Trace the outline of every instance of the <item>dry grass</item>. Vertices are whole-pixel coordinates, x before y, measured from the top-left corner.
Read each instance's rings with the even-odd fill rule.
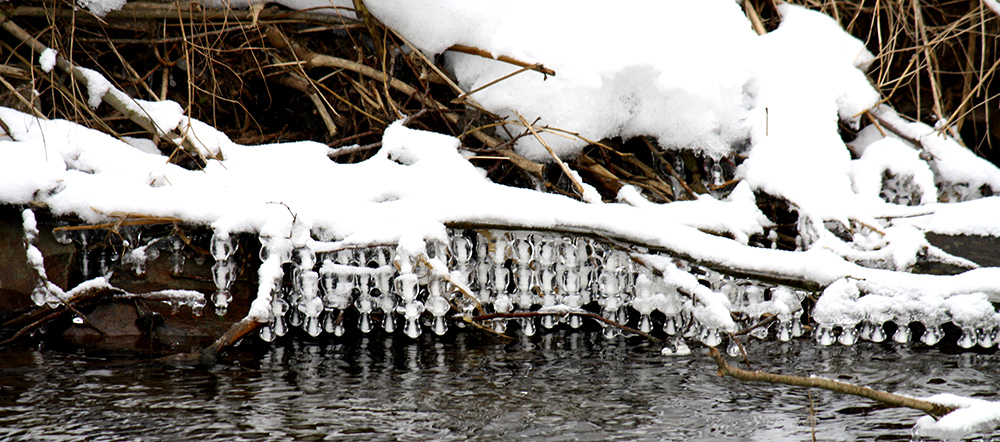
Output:
[[[838,20],[847,31],[864,42],[869,50],[877,57],[869,73],[874,83],[886,101],[903,114],[932,125],[962,138],[970,148],[994,161],[1000,157],[1000,95],[998,44],[1000,40],[1000,16],[979,1],[934,0],[930,1],[844,0],[793,0],[789,2],[824,12]],[[774,0],[750,0],[760,14],[767,29],[772,29],[778,24]]]
[[[5,14],[34,37],[78,65],[98,70],[130,96],[150,100],[170,99],[181,104],[190,116],[218,127],[238,143],[253,144],[308,139],[343,148],[332,156],[338,162],[357,162],[372,155],[388,122],[409,117],[411,126],[456,135],[478,155],[471,160],[488,171],[494,181],[579,196],[580,185],[559,167],[537,164],[516,155],[506,140],[542,131],[574,137],[578,135],[542,126],[497,138],[500,120],[476,103],[474,91],[464,91],[427,56],[413,49],[405,39],[365,14],[357,21],[334,14],[287,11],[274,6],[230,11],[204,10],[196,3],[133,2],[101,19],[62,3],[16,0],[3,3]],[[869,73],[885,100],[902,113],[960,136],[984,157],[1000,157],[1000,117],[997,51],[1000,17],[978,1],[793,0],[797,3],[830,14],[878,56]],[[726,191],[732,187],[732,173],[741,160],[737,155],[715,164],[689,152],[663,152],[645,137],[631,140],[586,140],[590,145],[583,156],[568,163],[608,200],[625,184],[637,185],[650,199],[661,202],[692,198],[698,193]],[[145,130],[107,106],[90,109],[86,94],[65,73],[41,71],[35,52],[14,36],[0,32],[0,103],[46,118],[66,118],[117,136],[144,134]],[[776,0],[746,0],[745,7],[757,31],[773,30],[778,24]],[[162,141],[161,149],[180,163],[197,166],[171,144]],[[501,57],[505,61],[554,76],[547,68]],[[712,166],[723,169],[722,182],[707,179]],[[463,53],[480,53],[478,48],[459,47]]]

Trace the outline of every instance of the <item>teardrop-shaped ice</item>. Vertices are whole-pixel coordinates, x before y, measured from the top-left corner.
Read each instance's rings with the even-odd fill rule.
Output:
[[[908,324],[900,324],[897,329],[892,338],[894,342],[904,344],[909,342],[911,338],[911,333]]]
[[[359,319],[359,330],[363,333],[368,333],[372,330],[370,313],[362,313]]]
[[[521,319],[520,322],[522,333],[526,336],[532,336],[536,333],[536,329],[534,319],[535,318],[527,317]]]
[[[979,346],[985,348],[989,348],[993,347],[996,343],[996,335],[997,331],[996,328],[988,328],[984,329],[977,329],[978,343]]]
[[[435,316],[434,319],[433,331],[436,335],[441,336],[445,334],[448,329],[447,324],[442,316]]]
[[[283,317],[278,316],[274,318],[273,332],[277,336],[283,336],[287,333],[287,329]]]
[[[706,345],[711,346],[718,346],[722,341],[721,335],[717,329],[710,328],[706,328],[702,330],[700,335],[699,340]]]
[[[976,343],[975,330],[967,327],[962,329],[962,334],[957,343],[961,347],[967,349],[973,347]]]
[[[845,325],[842,327],[842,331],[837,340],[843,345],[849,346],[854,344],[857,340],[856,329],[856,325]]]
[[[757,339],[764,340],[768,337],[770,327],[772,323],[768,322],[761,326],[757,327],[750,331],[750,335],[757,338]]]
[[[835,342],[834,339],[832,327],[825,325],[819,325],[816,331],[817,334],[816,337],[818,343],[824,346],[828,346],[833,344]]]
[[[322,326],[321,328],[320,321],[315,317],[307,317],[305,327],[306,331],[310,336],[315,337],[319,336],[322,331]]]
[[[677,319],[676,315],[668,315],[664,323],[663,329],[665,333],[672,336],[676,334],[678,330],[677,323]]]
[[[789,342],[792,338],[791,328],[792,329],[791,321],[780,321],[778,328],[778,337],[781,342]]]
[[[727,354],[731,357],[736,358],[742,355],[742,351],[738,343],[736,338],[731,338],[729,345],[727,348]]]
[[[493,329],[496,333],[501,334],[502,334],[506,332],[507,325],[507,321],[502,319],[500,320],[494,320],[493,323]]]
[[[649,315],[643,314],[640,319],[639,330],[645,333],[649,333],[652,329],[651,321]]]
[[[407,336],[411,338],[415,339],[419,337],[421,333],[421,327],[419,323],[415,318],[408,320],[404,331]]]
[[[383,329],[386,333],[394,333],[396,325],[395,315],[390,311],[386,313],[382,323]]]
[[[35,305],[40,307],[46,303],[47,293],[48,292],[43,285],[39,284],[32,292],[30,296],[32,301]]]
[[[793,337],[799,337],[803,335],[804,331],[801,322],[798,318],[793,318],[791,326],[792,327],[791,331]]]
[[[940,324],[936,324],[932,325],[927,325],[927,326],[924,332],[921,336],[920,339],[925,345],[932,346],[938,343],[942,339],[943,335],[943,331],[941,328]]]
[[[554,316],[550,315],[546,315],[542,317],[542,325],[547,329],[552,329],[556,324],[556,320]]]
[[[266,342],[273,342],[275,338],[273,331],[270,325],[264,325],[260,330],[260,338]]]
[[[326,310],[322,316],[323,330],[327,333],[333,333],[337,322],[336,317],[336,312],[333,310]]]
[[[869,338],[870,341],[878,343],[886,341],[887,336],[884,329],[882,324],[872,324],[871,335]]]

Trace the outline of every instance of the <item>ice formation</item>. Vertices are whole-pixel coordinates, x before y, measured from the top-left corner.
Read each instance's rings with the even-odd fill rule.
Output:
[[[466,44],[555,68],[556,78],[527,71],[473,95],[473,100],[501,115],[515,115],[580,134],[580,139],[549,138],[558,152],[571,157],[588,139],[651,134],[664,149],[688,148],[713,161],[739,154],[747,158],[732,172],[710,165],[709,186],[729,177],[741,180],[732,192],[662,205],[650,203],[635,188],[623,187],[616,203],[590,204],[565,197],[493,184],[462,155],[459,140],[394,124],[385,130],[382,149],[372,159],[349,166],[328,161],[328,146],[308,142],[241,147],[210,126],[184,116],[176,102],[148,103],[129,99],[94,72],[83,70],[93,107],[114,98],[150,121],[151,128],[209,159],[204,170],[192,171],[173,165],[141,139],[124,142],[65,121],[45,121],[2,107],[0,117],[10,132],[0,139],[0,203],[16,205],[42,203],[55,214],[76,216],[88,223],[108,222],[121,214],[174,218],[213,230],[209,248],[216,291],[207,296],[216,314],[228,311],[239,235],[252,235],[260,241],[257,293],[249,315],[263,324],[260,337],[270,341],[296,327],[311,335],[343,335],[347,329],[446,333],[454,317],[534,311],[547,314],[534,318],[492,317],[490,327],[530,334],[560,323],[580,327],[582,309],[674,339],[665,353],[685,354],[693,342],[734,347],[723,335],[774,316],[752,335],[787,340],[803,335],[803,298],[815,294],[813,338],[821,345],[852,345],[856,340],[938,343],[948,322],[962,329],[959,346],[993,348],[1000,328],[1000,268],[982,268],[930,246],[924,233],[999,235],[1000,170],[926,124],[908,121],[882,105],[863,73],[872,56],[826,16],[787,4],[779,7],[783,20],[776,32],[756,37],[733,1],[665,2],[649,14],[630,14],[619,41],[595,30],[624,19],[617,15],[640,6],[640,1],[616,6],[530,2],[530,10],[559,7],[559,14],[522,14],[522,8],[490,2],[440,1],[414,8],[394,0],[370,0],[370,11],[427,53],[440,53],[454,44]],[[180,270],[186,245],[174,236],[152,237],[125,230],[131,248],[122,255],[87,256],[80,263],[91,284],[107,284],[103,276],[118,264],[141,274],[146,260],[167,259]],[[469,90],[514,70],[494,60],[449,53],[447,65]],[[48,283],[35,242],[38,233],[31,210],[24,210],[25,245],[32,268],[41,268],[35,302],[52,305],[82,288],[61,289]],[[788,202],[794,218],[795,251],[774,250],[779,226],[756,207],[760,194]],[[909,273],[919,260],[938,260],[971,270],[951,277]],[[859,126],[865,110],[890,132],[869,125],[847,146],[839,139],[837,121]],[[534,158],[548,158],[525,136],[517,149]],[[88,250],[89,234],[79,232],[59,236]],[[944,419],[935,425],[921,421],[922,432],[946,431]],[[163,293],[176,302],[199,302],[186,293]],[[654,49],[632,42],[663,42]],[[93,1],[92,9],[114,4]]]

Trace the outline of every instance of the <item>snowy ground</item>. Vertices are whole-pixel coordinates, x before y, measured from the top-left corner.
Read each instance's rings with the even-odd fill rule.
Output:
[[[160,135],[177,137],[209,159],[204,170],[192,171],[168,163],[148,138],[120,140],[65,121],[46,121],[1,107],[0,118],[9,132],[0,139],[0,203],[42,203],[55,214],[75,215],[90,223],[107,222],[120,213],[175,218],[214,228],[213,253],[221,264],[230,259],[232,234],[259,234],[263,247],[259,292],[250,315],[274,328],[274,313],[289,309],[278,297],[282,264],[293,259],[302,269],[299,308],[314,321],[324,308],[347,308],[354,300],[334,296],[330,278],[360,278],[337,253],[354,246],[394,243],[384,288],[394,294],[386,313],[399,314],[410,328],[423,313],[441,319],[450,307],[434,280],[462,288],[485,278],[447,258],[460,252],[448,225],[491,225],[506,231],[550,230],[597,235],[667,253],[633,253],[628,293],[616,294],[602,278],[591,295],[566,288],[565,277],[583,278],[554,261],[589,257],[584,251],[567,253],[559,237],[509,235],[487,252],[474,253],[477,264],[506,259],[538,260],[559,274],[531,278],[562,278],[558,284],[544,284],[539,303],[551,309],[576,309],[588,295],[610,313],[625,304],[644,314],[688,312],[701,330],[689,337],[717,344],[717,333],[737,329],[729,311],[776,314],[786,322],[800,307],[803,286],[823,289],[813,315],[820,344],[878,338],[873,324],[922,322],[928,330],[921,339],[932,345],[940,325],[949,321],[962,328],[965,345],[994,346],[1000,319],[991,303],[1000,302],[1000,271],[952,257],[928,244],[926,232],[1000,236],[1000,171],[945,134],[883,106],[864,72],[873,55],[827,16],[790,5],[779,6],[783,23],[772,33],[756,36],[738,4],[729,0],[661,3],[625,2],[610,9],[598,3],[437,1],[416,8],[404,0],[367,1],[372,13],[430,56],[459,43],[547,66],[558,74],[520,73],[470,96],[496,114],[580,134],[569,138],[543,131],[541,136],[558,156],[573,157],[592,139],[648,135],[666,149],[691,149],[713,159],[740,154],[747,158],[735,172],[740,184],[728,195],[660,205],[648,202],[637,189],[625,186],[616,201],[604,203],[588,185],[581,200],[493,184],[469,160],[457,138],[391,125],[385,132],[381,152],[364,163],[345,165],[328,160],[329,147],[310,142],[260,146],[238,146],[212,127],[185,117],[175,103],[133,102],[93,71],[86,71],[93,107],[114,96],[147,117]],[[750,247],[748,237],[773,231],[774,226],[755,205],[755,192],[787,200],[798,213],[799,251],[783,251]],[[936,398],[970,408],[936,422],[921,420],[917,427],[922,435],[945,438],[990,428],[1000,420],[1000,405],[958,398]],[[463,88],[470,91],[518,69],[495,60],[449,52],[445,63]],[[695,265],[789,283],[775,287],[770,301],[722,276],[708,289],[689,273]],[[907,270],[927,256],[971,269],[956,276],[915,275]],[[533,305],[490,292],[477,300],[496,312]],[[515,145],[519,153],[541,162],[552,156],[534,137],[524,137]],[[858,138],[845,145],[838,132],[838,121],[860,129]],[[51,70],[56,55],[46,51],[38,61]],[[90,9],[121,7],[92,1]],[[680,292],[690,299],[670,301]],[[216,266],[225,281],[226,265]]]

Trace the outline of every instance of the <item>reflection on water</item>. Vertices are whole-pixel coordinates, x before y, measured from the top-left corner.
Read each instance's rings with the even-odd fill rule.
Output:
[[[818,440],[909,440],[910,428],[920,414],[913,410],[881,409],[869,401],[828,392],[762,384],[745,384],[715,375],[714,362],[698,352],[688,357],[662,357],[657,346],[636,340],[606,340],[597,333],[549,333],[513,342],[500,342],[466,331],[445,339],[428,336],[416,341],[403,337],[355,337],[323,342],[297,342],[232,350],[213,368],[170,367],[152,362],[123,362],[123,355],[96,350],[18,349],[0,353],[0,440],[172,441],[177,440],[499,440],[566,441],[641,440],[738,441],[810,440],[810,403]],[[862,343],[851,346],[818,347],[813,341],[782,343],[754,343],[748,347],[756,368],[791,374],[815,374],[917,396],[948,392],[995,400],[1000,379],[1000,357],[994,354],[946,354],[941,351]]]

